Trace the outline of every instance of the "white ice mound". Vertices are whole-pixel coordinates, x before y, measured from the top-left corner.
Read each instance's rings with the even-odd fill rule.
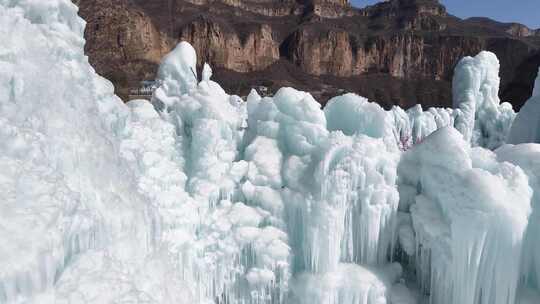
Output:
[[[506,142],[510,144],[531,143],[540,143],[540,69],[536,80],[532,97],[529,99],[521,109],[513,123]]]
[[[456,67],[453,79],[453,105],[454,109],[460,109],[456,117],[455,126],[463,135],[466,141],[470,142],[475,146],[480,146],[492,149],[496,148],[504,143],[515,115],[509,103],[501,103],[498,94],[500,82],[499,73],[500,64],[494,53],[484,51],[473,57],[466,57],[461,60]]]
[[[328,129],[331,131],[340,131],[349,136],[361,134],[376,138],[382,138],[388,142],[394,141],[401,150],[407,150],[415,144],[420,142],[431,133],[440,128],[453,125],[455,113],[452,109],[436,108],[430,108],[424,112],[420,104],[405,111],[399,107],[395,106],[389,111],[386,111],[376,103],[370,102],[365,98],[354,94],[346,94],[346,95],[335,97],[329,101],[324,110],[328,123]]]
[[[382,138],[393,135],[392,132],[393,122],[381,106],[376,103],[367,102],[368,100],[355,94],[348,94],[341,96],[330,99],[324,109],[328,125],[328,130],[333,131],[341,130],[345,135],[364,134],[376,138]]]
[[[510,164],[497,162],[492,152],[480,148],[470,149],[460,133],[452,128],[444,128],[435,132],[404,155],[398,170],[401,182],[416,188],[414,203],[410,208],[417,246],[415,258],[418,280],[423,290],[428,291],[432,302],[440,304],[449,303],[475,304],[480,303],[515,303],[517,289],[520,276],[520,259],[530,212],[531,192],[527,177],[520,168]]]

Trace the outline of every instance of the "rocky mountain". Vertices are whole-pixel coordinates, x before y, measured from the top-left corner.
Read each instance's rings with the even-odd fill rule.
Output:
[[[324,102],[330,97],[345,91],[356,92],[387,107],[396,104],[406,107],[418,103],[427,106],[451,106],[451,92],[450,85],[454,66],[461,57],[475,54],[481,50],[494,51],[501,61],[501,100],[512,102],[518,109],[531,94],[533,82],[540,63],[540,30],[532,30],[521,24],[500,23],[486,18],[474,18],[463,20],[448,14],[444,6],[435,0],[391,0],[361,9],[354,8],[345,0],[78,0],[81,15],[88,23],[86,31],[87,49],[91,62],[97,71],[114,82],[120,95],[126,95],[130,87],[136,87],[141,80],[153,79],[162,56],[168,52],[181,40],[188,40],[200,54],[199,63],[209,62],[214,69],[214,76],[230,93],[245,95],[252,87],[262,85],[274,90],[283,86],[291,86],[312,92],[319,101]]]

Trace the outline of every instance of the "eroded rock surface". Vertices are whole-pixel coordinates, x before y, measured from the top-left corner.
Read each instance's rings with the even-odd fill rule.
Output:
[[[476,54],[481,50],[493,51],[501,59],[501,100],[510,101],[518,109],[530,95],[536,71],[540,63],[540,32],[515,23],[501,23],[485,18],[460,19],[448,14],[444,6],[435,0],[391,0],[361,9],[354,8],[343,0],[80,0],[80,13],[87,21],[87,52],[97,71],[113,81],[122,95],[142,80],[154,78],[158,63],[180,40],[186,40],[194,46],[200,57],[199,63],[208,62],[215,68],[215,77],[231,93],[245,95],[251,87],[258,85],[268,86],[272,91],[282,86],[292,86],[311,91],[322,102],[343,91],[354,91],[386,106],[397,104],[405,107],[418,103],[428,106],[451,106],[450,82],[455,64],[463,56]]]

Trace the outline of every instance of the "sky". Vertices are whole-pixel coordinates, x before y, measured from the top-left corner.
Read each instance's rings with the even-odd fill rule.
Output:
[[[488,17],[495,20],[503,22],[516,22],[524,24],[531,28],[535,29],[540,28],[540,0],[440,0],[445,5],[449,13],[461,18],[475,17],[479,16],[484,17]],[[353,6],[362,7],[382,1],[372,0],[350,0]]]

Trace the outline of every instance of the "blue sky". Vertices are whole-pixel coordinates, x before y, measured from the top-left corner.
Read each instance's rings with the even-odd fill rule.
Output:
[[[488,17],[503,22],[517,22],[522,23],[534,29],[540,28],[540,0],[453,0],[442,0],[441,2],[446,6],[449,13],[462,18],[477,16]],[[350,0],[353,5],[359,7],[363,7],[367,5],[379,2],[375,0]]]

